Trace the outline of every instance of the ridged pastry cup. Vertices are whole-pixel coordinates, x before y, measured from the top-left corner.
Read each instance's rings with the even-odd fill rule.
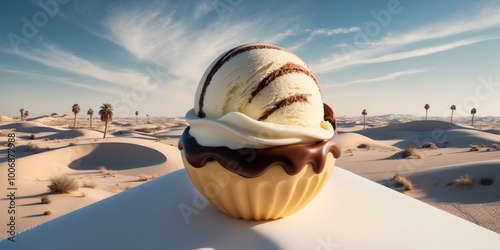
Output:
[[[310,202],[320,191],[328,179],[330,175],[336,160],[332,153],[328,153],[324,168],[322,172],[318,174],[314,172],[312,166],[308,163],[297,175],[288,175],[280,165],[272,165],[263,175],[253,178],[246,178],[232,172],[224,168],[216,161],[207,162],[202,168],[195,168],[188,163],[184,154],[184,150],[181,150],[183,160],[185,168],[191,180],[202,195],[212,204],[225,214],[235,218],[241,218],[247,220],[270,220],[282,218],[298,211]]]

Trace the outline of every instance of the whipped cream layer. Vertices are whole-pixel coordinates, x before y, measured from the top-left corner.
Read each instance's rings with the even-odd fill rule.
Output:
[[[189,134],[195,138],[200,145],[208,147],[215,147],[224,146],[231,149],[252,148],[268,148],[287,145],[298,144],[311,144],[320,141],[332,138],[334,134],[334,128],[330,122],[323,122],[319,125],[315,127],[306,127],[295,125],[286,125],[256,120],[240,112],[230,112],[217,119],[203,118],[198,117],[195,109],[191,109],[185,116],[186,120],[190,125],[190,129]]]

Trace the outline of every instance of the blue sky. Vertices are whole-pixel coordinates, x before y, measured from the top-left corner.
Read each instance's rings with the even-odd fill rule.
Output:
[[[367,109],[369,115],[396,114],[425,115],[424,104],[430,104],[429,116],[449,116],[452,103],[457,106],[456,116],[469,116],[471,107],[477,108],[477,116],[500,116],[500,1],[442,0],[311,1],[303,0],[279,1],[259,0],[141,1],[26,0],[22,1],[4,1],[0,10],[0,115],[17,116],[20,108],[30,111],[31,117],[54,113],[71,113],[71,106],[78,102],[84,115],[89,107],[95,110],[104,102],[113,103],[117,116],[133,116],[137,109],[141,116],[182,116],[192,107],[196,87],[207,66],[220,54],[237,45],[254,42],[272,43],[291,50],[307,63],[321,84],[324,101],[332,106],[338,116],[359,116],[362,109]]]

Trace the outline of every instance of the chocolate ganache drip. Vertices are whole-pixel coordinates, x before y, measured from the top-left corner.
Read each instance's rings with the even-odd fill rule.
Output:
[[[261,149],[245,148],[234,150],[224,147],[206,147],[198,144],[195,139],[189,133],[190,126],[186,128],[181,137],[178,146],[179,150],[184,150],[184,154],[189,164],[196,168],[200,168],[210,161],[216,161],[222,166],[228,170],[247,178],[254,178],[259,176],[266,172],[271,166],[278,164],[282,166],[287,174],[294,175],[298,173],[309,163],[311,164],[315,173],[318,174],[323,171],[327,155],[330,151],[335,158],[339,158],[341,154],[341,147],[339,137],[336,131],[336,120],[332,109],[328,105],[324,104],[324,120],[331,123],[335,130],[334,136],[330,139],[321,141],[314,144],[297,144]]]

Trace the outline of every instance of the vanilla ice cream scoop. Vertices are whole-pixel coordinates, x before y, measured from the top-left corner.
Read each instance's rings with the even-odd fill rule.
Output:
[[[324,118],[323,103],[319,86],[315,77],[300,58],[289,51],[277,46],[266,44],[246,44],[232,49],[221,55],[210,65],[200,81],[195,97],[194,112],[201,118],[218,119],[231,112],[240,112],[255,120],[260,121],[286,125],[294,125],[311,128],[321,126]]]
[[[189,133],[194,136],[200,145],[211,147],[224,146],[232,149],[247,148],[267,148],[286,145],[299,144],[310,144],[332,138],[334,131],[332,124],[324,120],[324,108],[319,85],[315,77],[302,60],[292,53],[277,46],[266,44],[247,44],[232,49],[222,54],[208,67],[199,84],[196,92],[194,108],[188,111],[185,117],[191,128]]]

